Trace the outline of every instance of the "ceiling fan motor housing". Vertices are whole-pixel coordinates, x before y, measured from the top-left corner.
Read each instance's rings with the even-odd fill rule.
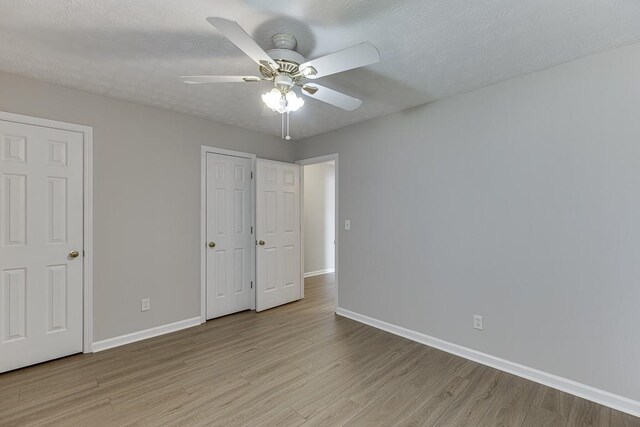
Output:
[[[284,61],[293,63],[297,66],[305,62],[305,58],[300,54],[292,50],[275,48],[266,52],[272,58],[277,61]]]
[[[275,48],[265,52],[278,63],[279,67],[278,71],[283,74],[287,74],[291,76],[297,75],[299,70],[299,65],[306,61],[305,57],[293,50],[297,45],[297,41],[293,35],[282,33],[272,35],[272,41],[275,47]],[[260,71],[263,77],[270,79],[275,77],[278,73],[266,67],[261,66]]]
[[[271,37],[273,44],[276,49],[281,49],[294,50],[297,46],[297,41],[295,37],[291,34],[287,33],[277,33]]]
[[[289,92],[295,83],[294,79],[290,76],[285,74],[281,74],[274,77],[274,86],[279,89],[283,94]]]

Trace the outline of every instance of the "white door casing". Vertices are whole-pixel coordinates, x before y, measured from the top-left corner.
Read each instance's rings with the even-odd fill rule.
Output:
[[[256,311],[260,311],[300,299],[301,295],[301,245],[300,222],[300,192],[299,165],[258,159],[256,163],[256,237],[257,241],[256,266]]]
[[[334,239],[335,249],[334,285],[335,289],[334,308],[336,312],[339,306],[338,298],[339,294],[338,290],[339,286],[339,233],[340,227],[338,226],[339,222],[339,164],[338,153],[331,154],[314,157],[296,161],[296,164],[301,166],[300,172],[301,190],[301,218],[304,218],[304,190],[304,166],[309,165],[333,161],[335,165],[335,225],[334,229],[335,233]],[[305,242],[304,227],[301,230],[301,272],[305,271],[304,264],[304,252]],[[304,278],[301,279],[302,287],[302,298],[304,298]]]
[[[1,372],[80,352],[83,348],[83,133],[0,120],[0,368]],[[71,251],[78,251],[78,257],[70,256]]]
[[[210,319],[251,308],[253,260],[252,251],[253,240],[252,229],[251,177],[252,169],[252,159],[206,152],[206,318]]]

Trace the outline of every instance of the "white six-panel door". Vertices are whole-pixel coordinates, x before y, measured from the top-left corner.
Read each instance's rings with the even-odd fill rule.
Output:
[[[0,372],[18,368],[82,351],[83,337],[83,261],[83,136],[79,133],[4,121],[0,121]]]
[[[258,159],[256,174],[256,238],[258,242],[256,255],[257,259],[256,282],[256,310],[259,311],[297,300],[301,298],[301,257],[299,170],[298,165]]]
[[[251,230],[253,204],[251,202],[251,160],[239,157],[207,153],[206,172],[206,233],[207,237],[206,274],[207,319],[213,318],[248,309],[251,307],[251,297],[252,267],[253,259],[252,252],[253,238]]]

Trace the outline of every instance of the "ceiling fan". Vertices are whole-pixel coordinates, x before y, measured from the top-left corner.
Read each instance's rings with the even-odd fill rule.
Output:
[[[338,91],[307,81],[380,62],[379,52],[371,43],[365,42],[309,61],[296,51],[297,41],[292,34],[276,33],[272,38],[275,48],[265,52],[237,22],[217,17],[211,17],[206,20],[259,65],[259,76],[182,76],[185,82],[191,84],[214,83],[254,83],[264,81],[273,81],[274,88],[262,95],[263,102],[272,110],[282,115],[282,138],[289,140],[289,113],[296,111],[304,104],[304,100],[296,95],[293,89],[296,85],[301,88],[301,93],[312,98],[351,112],[361,106],[362,101]]]

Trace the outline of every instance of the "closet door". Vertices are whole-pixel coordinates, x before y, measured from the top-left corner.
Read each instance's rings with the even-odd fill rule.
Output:
[[[83,340],[83,137],[81,133],[4,121],[0,121],[0,372],[10,370],[68,355],[81,352]]]
[[[207,242],[206,273],[207,319],[213,318],[249,309],[251,305],[252,256],[251,249],[254,244],[251,227],[251,201],[251,160],[246,158],[208,153],[207,157],[206,200],[206,228]]]
[[[257,241],[256,302],[256,310],[260,311],[301,299],[301,260],[299,165],[258,159],[256,175],[256,216],[257,224],[256,237]]]

